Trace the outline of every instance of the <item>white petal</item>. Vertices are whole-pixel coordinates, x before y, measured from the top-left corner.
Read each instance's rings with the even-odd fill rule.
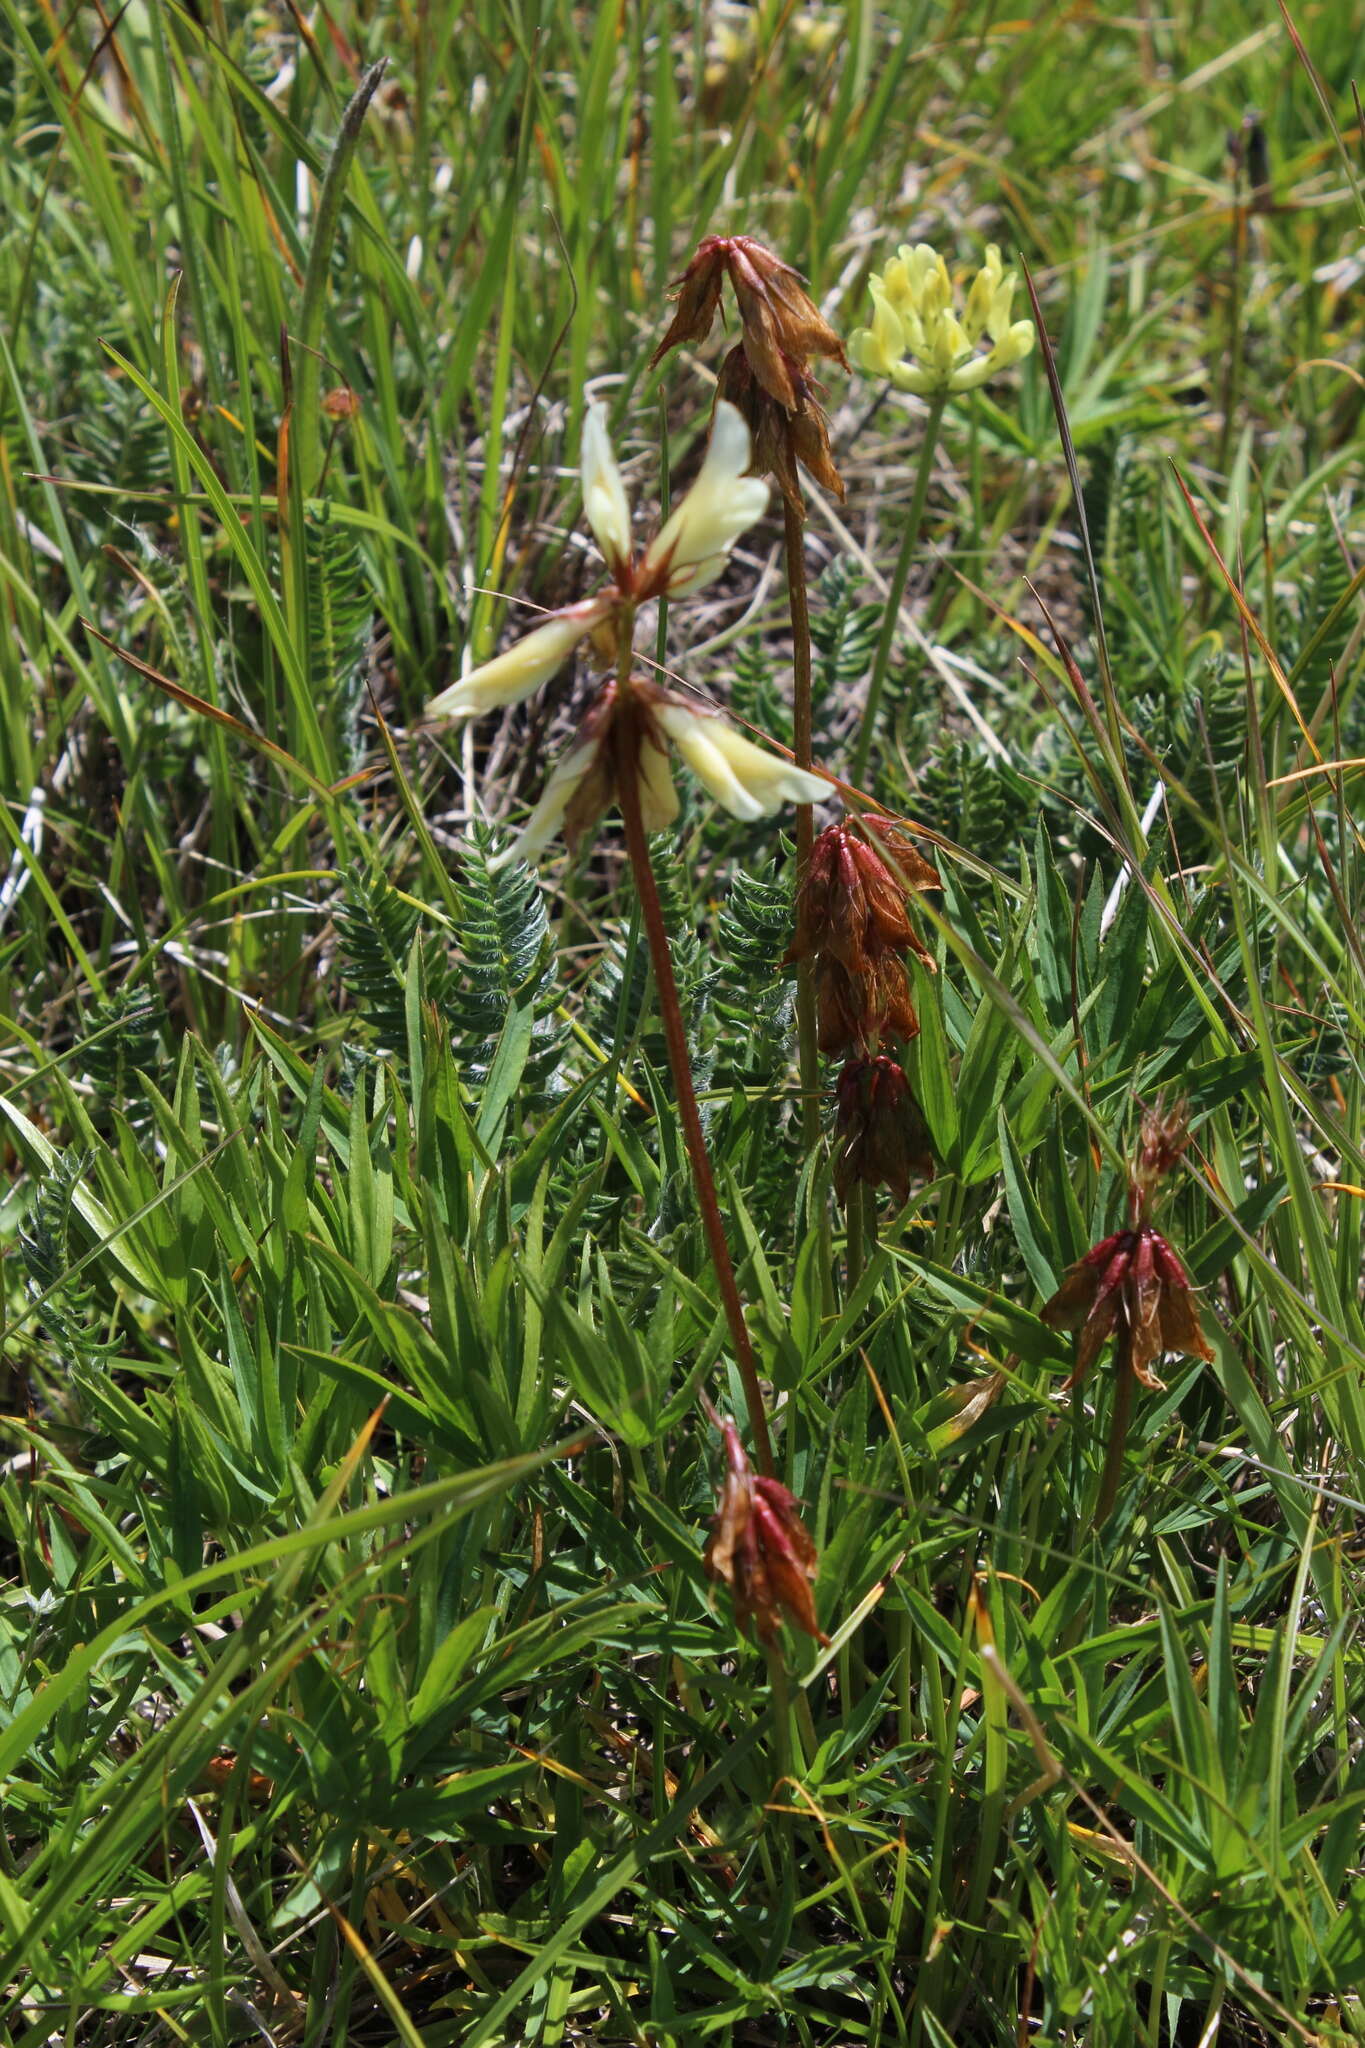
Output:
[[[724,720],[718,720],[714,743],[746,790],[764,805],[765,813],[771,814],[784,803],[808,804],[826,800],[832,790],[827,778],[799,768],[789,761],[756,744]]]
[[[768,485],[761,479],[744,475],[751,455],[749,430],[740,412],[724,399],[717,403],[709,448],[699,476],[647,550],[640,577],[644,588],[667,570],[667,588],[673,594],[695,590],[718,573],[738,536],[763,516],[768,504]]]
[[[604,558],[612,570],[629,562],[631,555],[631,522],[629,504],[607,430],[605,408],[596,400],[590,404],[585,417],[582,444],[582,484],[585,515]]]
[[[676,819],[680,807],[668,756],[663,747],[646,738],[641,746],[639,758],[639,790],[642,819],[646,832],[653,833],[665,830]]]
[[[825,799],[831,786],[823,779],[796,767],[750,742],[722,717],[696,713],[682,705],[672,704],[659,707],[656,716],[684,759],[715,800],[734,815],[749,822],[773,813],[785,802],[811,803]]]
[[[515,840],[487,864],[491,872],[516,860],[535,861],[559,831],[569,804],[593,762],[598,747],[596,740],[578,748],[562,758],[553,771],[541,797]]]
[[[470,718],[520,702],[549,680],[573,649],[611,609],[610,599],[599,597],[577,604],[558,613],[500,655],[469,672],[428,703],[425,716],[436,718]]]

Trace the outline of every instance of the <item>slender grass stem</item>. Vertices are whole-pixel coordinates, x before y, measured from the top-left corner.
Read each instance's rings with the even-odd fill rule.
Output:
[[[654,975],[656,992],[683,1133],[706,1238],[744,1392],[757,1466],[764,1475],[774,1476],[775,1468],[762,1392],[728,1244],[692,1078],[688,1046],[666,927],[641,812],[637,760],[629,743],[618,760],[618,798]]]
[[[912,500],[889,590],[860,729],[849,772],[849,780],[858,787],[864,783],[902,603],[914,552],[920,539],[934,457],[947,398],[947,392],[934,394],[926,417]]]

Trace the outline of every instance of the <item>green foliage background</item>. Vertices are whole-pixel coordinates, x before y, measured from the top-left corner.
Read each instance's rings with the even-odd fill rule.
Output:
[[[294,10],[136,0],[118,13],[0,0],[0,1008],[5,1478],[0,1490],[0,2030],[8,2043],[557,2043],[1242,2043],[1365,2037],[1360,1515],[1365,1514],[1361,382],[1360,16],[1341,0],[1271,9],[1001,12],[976,0],[810,8],[470,4]],[[790,1040],[788,841],[713,815],[694,788],[660,866],[707,1121],[787,1481],[807,1503],[829,1649],[789,1638],[765,1661],[700,1571],[720,1461],[695,1393],[739,1403],[695,1215],[629,879],[615,834],[541,877],[487,863],[567,732],[568,686],[472,739],[420,725],[423,703],[523,615],[590,589],[574,471],[586,391],[605,396],[643,519],[689,462],[710,401],[711,350],[647,371],[673,276],[710,230],[759,234],[800,267],[841,332],[864,317],[867,273],[908,237],[971,267],[991,238],[1031,267],[1054,344],[1079,499],[1039,358],[948,417],[875,760],[875,794],[943,842],[911,1071],[941,1158],[847,1293],[824,1156],[802,1156]],[[1095,1526],[1111,1399],[1104,1373],[1060,1401],[1071,1352],[1037,1317],[1067,1264],[1118,1223],[1141,1103],[1187,1095],[1195,1141],[1160,1219],[1199,1283],[1213,1365],[1177,1361],[1137,1411],[1116,1514]],[[812,507],[818,752],[846,761],[919,447],[917,408],[830,373],[846,505]],[[664,657],[780,741],[791,719],[779,523],[748,537],[713,608],[666,621]],[[1075,650],[1069,676],[1032,592]]]

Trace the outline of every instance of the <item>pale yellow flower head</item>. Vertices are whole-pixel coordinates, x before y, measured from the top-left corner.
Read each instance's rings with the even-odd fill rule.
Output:
[[[944,260],[929,244],[903,245],[881,272],[870,279],[873,310],[870,325],[855,331],[849,341],[849,357],[864,374],[888,379],[899,389],[924,396],[975,390],[1000,371],[1025,358],[1035,341],[1031,322],[1010,320],[1015,279],[1003,270],[998,246],[989,245],[985,262],[971,284],[961,316],[954,312],[952,283]],[[984,354],[978,347],[983,338],[991,344]]]

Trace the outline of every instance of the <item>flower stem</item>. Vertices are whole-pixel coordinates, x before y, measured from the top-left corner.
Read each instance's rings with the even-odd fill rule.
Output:
[[[812,766],[813,731],[811,645],[804,551],[804,513],[784,500],[786,568],[793,639],[793,733],[795,766],[809,770]],[[807,1153],[818,1144],[820,1132],[820,1088],[814,960],[804,959],[797,966],[796,1006],[802,1138]],[[806,871],[814,841],[813,806],[800,804],[795,811],[798,877]]]
[[[1127,1341],[1120,1339],[1115,1352],[1116,1379],[1111,1410],[1108,1443],[1091,1525],[1096,1532],[1104,1525],[1113,1509],[1118,1495],[1136,1385],[1136,1379],[1128,1352]]]
[[[617,791],[653,971],[660,1018],[663,1027],[681,1123],[702,1222],[744,1392],[757,1467],[764,1475],[773,1476],[775,1469],[762,1392],[725,1231],[693,1083],[685,1029],[664,918],[641,812],[636,751],[627,745],[618,760]]]
[[[920,538],[935,449],[948,393],[939,391],[929,400],[911,505],[889,590],[859,733],[849,773],[851,783],[862,786],[875,733],[901,607],[913,555]]]

